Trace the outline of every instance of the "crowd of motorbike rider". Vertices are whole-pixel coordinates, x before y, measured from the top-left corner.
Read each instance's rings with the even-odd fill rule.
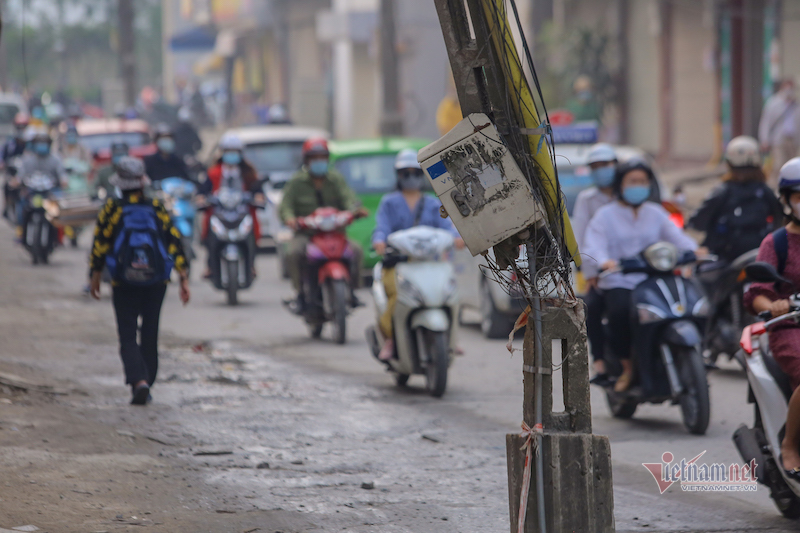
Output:
[[[651,167],[642,160],[619,162],[613,148],[606,144],[594,145],[587,158],[595,186],[582,192],[577,198],[572,219],[577,240],[584,257],[582,272],[586,279],[587,327],[594,367],[593,383],[624,393],[631,386],[634,374],[630,319],[631,291],[643,280],[644,274],[622,274],[617,271],[620,260],[633,256],[659,241],[671,242],[681,251],[694,251],[697,257],[709,256],[718,264],[732,264],[749,252],[758,249],[757,260],[769,263],[792,284],[753,283],[744,295],[743,307],[753,315],[768,312],[773,318],[783,316],[793,310],[790,298],[800,284],[800,158],[792,159],[779,170],[778,196],[769,186],[762,168],[762,157],[759,144],[754,138],[741,135],[727,145],[725,156],[727,171],[721,181],[686,224],[687,228],[704,234],[702,248],[670,220],[667,211],[657,204],[647,201],[657,184]],[[781,369],[789,376],[793,393],[789,401],[786,427],[781,448],[782,466],[793,480],[800,481],[800,345],[800,329],[796,322],[787,321],[770,327],[770,350]],[[621,363],[622,372],[617,378],[608,374],[606,349]],[[606,339],[604,321],[614,334]]]
[[[656,201],[658,184],[651,166],[641,158],[620,162],[612,146],[600,143],[590,149],[587,162],[595,185],[579,194],[571,217],[577,241],[585,259],[581,270],[586,280],[587,326],[594,368],[592,383],[625,393],[636,380],[631,325],[631,294],[644,275],[619,273],[619,262],[662,240],[671,243],[680,251],[694,252],[697,257],[716,256],[716,260],[730,264],[743,254],[758,248],[758,260],[775,264],[783,276],[800,286],[800,159],[792,159],[780,170],[779,199],[766,183],[758,141],[750,137],[738,137],[730,142],[724,155],[728,171],[686,226],[705,235],[701,246],[676,225]],[[308,303],[302,289],[310,233],[297,223],[322,206],[363,215],[367,214],[343,176],[331,166],[329,149],[325,139],[311,139],[303,145],[303,165],[284,187],[279,217],[295,233],[287,251],[287,263],[296,297],[289,303],[292,310],[302,315]],[[201,200],[232,184],[260,197],[262,184],[254,168],[246,161],[244,143],[234,135],[227,135],[219,142],[220,156],[207,171],[207,179],[199,184],[191,173],[184,153],[197,151],[199,139],[160,124],[153,133],[157,152],[143,159],[143,173],[152,183],[175,176],[196,183]],[[423,224],[453,232],[457,249],[464,245],[451,221],[440,216],[440,201],[422,191],[426,179],[413,150],[400,152],[395,163],[397,190],[384,196],[379,206],[371,245],[381,257],[387,253],[387,238],[390,233]],[[53,151],[53,140],[46,129],[30,127],[30,118],[20,113],[15,119],[16,134],[2,149],[2,162],[8,176],[13,165],[17,179],[39,172],[51,175],[60,186],[65,184],[63,157],[91,161],[91,156],[79,142],[76,126],[68,124]],[[777,361],[791,379],[795,394],[791,397],[783,453],[784,467],[800,478],[800,394],[795,393],[800,380],[800,329],[794,325],[776,327],[769,341]],[[774,318],[789,312],[790,289],[754,283],[743,303],[753,314],[769,310]],[[390,265],[385,265],[382,280],[389,303],[379,325],[384,342],[379,359],[391,358],[394,350],[391,319],[398,281]],[[129,146],[119,142],[111,146],[111,162],[95,172],[95,191],[111,196],[121,161],[129,165]],[[352,241],[352,306],[360,305],[354,291],[359,285],[363,251]],[[24,204],[24,194],[14,201],[14,180],[6,179],[4,216],[10,217],[9,201]],[[610,354],[621,364],[621,374],[612,377],[606,362]],[[203,242],[209,243],[208,216],[203,223]],[[21,236],[21,204],[14,221]],[[258,238],[258,221],[253,212],[254,234]],[[604,322],[615,334],[606,339]],[[782,237],[776,237],[788,218]],[[210,263],[204,276],[210,276]]]

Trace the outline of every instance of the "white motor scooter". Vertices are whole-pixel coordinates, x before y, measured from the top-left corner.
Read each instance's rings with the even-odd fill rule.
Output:
[[[387,254],[383,261],[387,264],[396,264],[397,288],[397,303],[393,317],[395,355],[387,361],[383,361],[396,376],[397,385],[404,386],[412,374],[426,375],[427,389],[432,396],[441,397],[446,389],[448,369],[455,349],[458,309],[458,299],[456,278],[453,266],[441,257],[454,245],[454,238],[448,231],[426,226],[418,226],[393,233],[387,239]],[[374,270],[373,295],[375,300],[378,323],[386,308],[387,299],[382,280],[383,263],[378,263]],[[378,325],[367,328],[367,339],[374,356],[378,357],[384,341]]]
[[[783,439],[788,410],[788,402],[793,392],[788,377],[777,364],[769,348],[767,329],[770,325],[789,320],[800,322],[800,292],[791,297],[791,312],[769,321],[768,312],[759,317],[767,322],[761,322],[745,327],[741,340],[742,349],[737,356],[746,369],[749,386],[748,401],[755,404],[755,424],[751,429],[743,424],[734,432],[733,439],[745,463],[755,460],[757,481],[769,487],[771,497],[784,517],[795,519],[800,518],[800,483],[789,476],[784,469],[780,457],[781,443]],[[788,283],[769,263],[753,263],[745,268],[749,281]]]

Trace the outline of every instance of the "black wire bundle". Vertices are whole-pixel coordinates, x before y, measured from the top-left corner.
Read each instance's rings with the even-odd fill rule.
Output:
[[[550,298],[556,293],[561,300],[574,300],[574,293],[570,285],[571,259],[565,240],[565,228],[562,216],[564,206],[555,161],[554,140],[538,77],[519,16],[516,0],[504,0],[509,2],[522,40],[525,61],[531,75],[536,91],[531,91],[516,49],[511,46],[514,41],[507,21],[507,9],[491,0],[471,1],[471,6],[485,8],[492,18],[475,17],[482,25],[482,35],[493,37],[492,42],[478,44],[491,46],[495,53],[489,54],[493,68],[484,69],[486,87],[505,87],[505,97],[502,103],[490,98],[494,117],[511,153],[528,181],[536,199],[546,210],[550,224],[532,229],[527,248],[531,261],[524,256],[519,261],[516,248],[495,247],[496,258],[486,257],[489,265],[483,272],[510,292],[513,283],[522,283],[526,299],[531,303],[533,294]],[[540,118],[547,142],[539,142],[539,149],[547,150],[552,163],[553,175],[549,177],[543,168],[535,161],[525,124],[521,122],[526,113]],[[510,84],[511,68],[519,70],[521,77],[519,85]],[[524,88],[530,92],[533,102],[533,109],[521,98]],[[554,197],[547,194],[545,182],[553,180]],[[509,279],[505,265],[509,265],[519,281]],[[532,273],[528,265],[532,263],[536,266]]]

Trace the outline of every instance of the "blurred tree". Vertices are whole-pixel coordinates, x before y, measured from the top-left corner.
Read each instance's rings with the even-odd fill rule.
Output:
[[[1,46],[6,58],[6,79],[11,88],[24,88],[26,67],[31,91],[57,91],[61,69],[53,67],[66,60],[66,93],[71,97],[99,103],[101,82],[119,71],[118,59],[114,45],[116,34],[116,2],[109,0],[64,0],[63,53],[59,52],[58,40],[60,25],[58,10],[53,9],[53,0],[25,0],[24,26],[21,0],[6,0],[6,6]],[[134,26],[136,37],[136,59],[139,84],[157,86],[161,76],[161,0],[136,0],[137,14]],[[25,47],[24,57],[22,52],[23,34]]]
[[[617,103],[617,97],[614,76],[616,65],[614,57],[616,42],[603,28],[592,28],[584,27],[566,32],[551,22],[545,26],[538,43],[539,47],[543,49],[548,59],[545,63],[544,72],[539,74],[545,100],[551,108],[563,108],[573,99],[575,82],[582,76],[589,77],[593,97],[601,115],[608,105]]]

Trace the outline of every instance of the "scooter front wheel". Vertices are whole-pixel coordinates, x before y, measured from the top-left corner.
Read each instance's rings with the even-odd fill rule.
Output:
[[[348,312],[347,307],[347,302],[350,290],[347,281],[343,280],[332,280],[328,282],[328,290],[329,306],[325,306],[330,310],[331,315],[330,318],[334,329],[333,333],[334,341],[338,344],[346,344],[346,324]]]
[[[431,396],[438,398],[444,394],[447,383],[447,377],[449,365],[449,346],[448,337],[445,332],[436,332],[421,328],[417,330],[418,346],[425,351],[427,355],[426,374],[426,386],[428,391]]]
[[[684,348],[676,353],[681,381],[684,389],[679,398],[684,424],[691,434],[701,435],[705,434],[710,420],[710,405],[709,390],[705,365],[701,355],[695,348]]]
[[[231,306],[236,306],[238,303],[239,269],[239,265],[238,261],[229,261],[227,264],[227,273],[228,277],[227,282],[227,303]]]

